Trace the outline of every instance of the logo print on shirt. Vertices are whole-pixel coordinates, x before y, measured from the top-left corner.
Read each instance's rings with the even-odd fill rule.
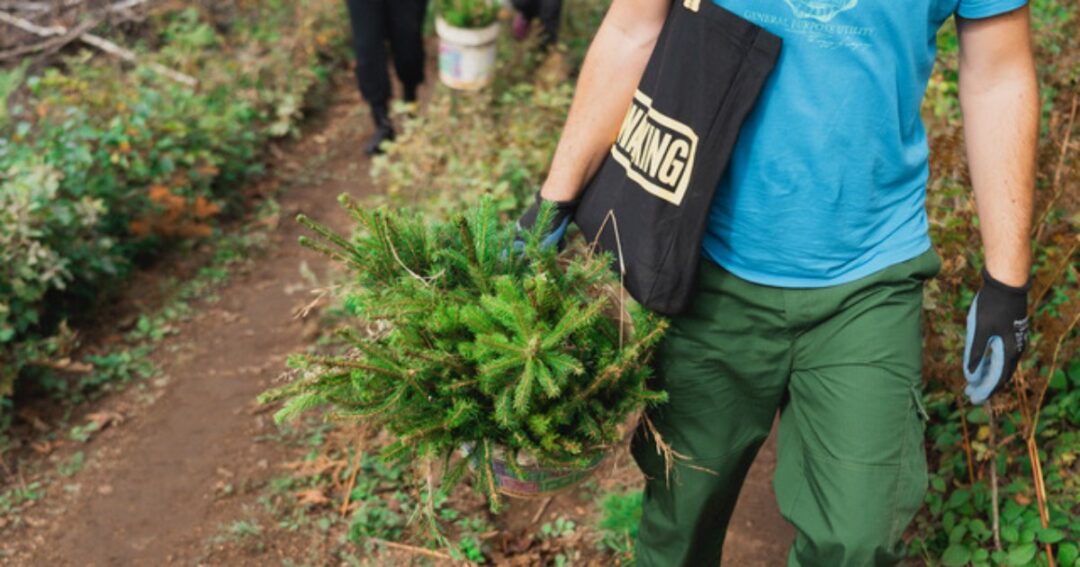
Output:
[[[858,4],[858,0],[785,0],[797,17],[804,19],[813,19],[822,22],[829,22],[839,13],[853,8]]]

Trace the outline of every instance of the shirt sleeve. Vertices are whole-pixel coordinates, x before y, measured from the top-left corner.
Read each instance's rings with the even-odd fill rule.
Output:
[[[986,18],[1006,13],[1022,7],[1028,3],[1028,0],[960,0],[956,11],[956,15],[962,18],[969,19],[975,19]]]

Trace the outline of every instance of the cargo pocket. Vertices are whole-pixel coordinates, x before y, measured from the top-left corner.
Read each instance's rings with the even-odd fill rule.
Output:
[[[639,469],[648,480],[663,478],[664,467],[663,458],[658,452],[653,437],[649,432],[643,416],[639,421],[632,436],[630,444],[630,452]]]
[[[921,388],[919,384],[913,384],[910,389],[911,393],[911,408],[908,426],[903,436],[904,456],[900,464],[896,501],[890,538],[891,542],[898,542],[909,524],[923,503],[928,486],[928,475],[925,448],[925,431],[929,418],[922,400]]]

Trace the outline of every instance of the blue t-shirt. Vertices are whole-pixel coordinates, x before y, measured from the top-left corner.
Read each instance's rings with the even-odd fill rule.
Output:
[[[964,18],[984,18],[1020,8],[1027,0],[714,0],[717,4],[783,38],[781,55],[745,125],[715,196],[703,247],[706,256],[741,278],[765,285],[788,287],[819,287],[849,282],[920,254],[930,247],[924,197],[928,176],[928,145],[919,110],[935,58],[937,30],[953,12]]]

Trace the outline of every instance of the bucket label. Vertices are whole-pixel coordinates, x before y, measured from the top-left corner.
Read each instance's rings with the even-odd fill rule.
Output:
[[[652,105],[652,99],[640,91],[637,91],[611,151],[613,158],[624,167],[627,176],[649,193],[677,206],[681,204],[691,179],[698,140],[697,134],[688,126],[655,110]]]

